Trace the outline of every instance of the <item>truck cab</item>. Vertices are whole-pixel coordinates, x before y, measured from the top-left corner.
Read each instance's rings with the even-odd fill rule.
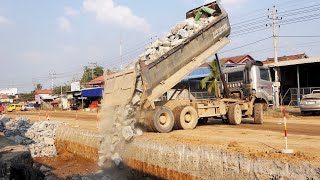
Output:
[[[224,70],[225,78],[226,76],[227,85],[230,91],[232,97],[244,99],[251,96],[255,97],[256,101],[263,103],[267,105],[271,104],[273,99],[273,93],[272,88],[273,82],[271,81],[271,77],[269,68],[263,65],[261,61],[250,61],[245,65],[237,66],[239,67],[228,68]]]

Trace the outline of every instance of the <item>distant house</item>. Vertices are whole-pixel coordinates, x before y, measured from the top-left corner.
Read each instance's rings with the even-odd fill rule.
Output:
[[[53,92],[52,90],[35,90],[34,93],[35,97],[35,101],[39,103],[41,103],[41,101],[52,101],[56,98],[52,96]]]
[[[0,102],[3,103],[9,103],[10,101],[10,97],[9,99],[8,95],[2,94],[0,94]]]
[[[220,62],[226,67],[232,67],[240,65],[244,65],[245,64],[249,61],[255,60],[249,55],[247,54],[243,55],[241,55],[237,56],[224,58],[220,59]]]
[[[103,87],[104,85],[104,76],[100,76],[94,79],[87,83],[93,87]]]
[[[304,53],[302,54],[301,54],[286,56],[278,57],[278,62],[288,61],[297,60],[305,59],[310,58]],[[262,62],[265,64],[270,64],[274,63],[274,58],[268,58],[264,61]]]

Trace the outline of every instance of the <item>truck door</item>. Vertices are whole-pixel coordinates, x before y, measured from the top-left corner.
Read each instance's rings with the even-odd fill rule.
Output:
[[[272,100],[272,84],[273,84],[271,80],[270,73],[269,69],[265,67],[259,67],[258,79],[260,79],[257,82],[257,92],[260,92],[264,97],[265,95],[270,103]]]

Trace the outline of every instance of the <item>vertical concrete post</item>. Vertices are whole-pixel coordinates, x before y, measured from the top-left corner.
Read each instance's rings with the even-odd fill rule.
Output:
[[[297,89],[298,87],[297,92],[297,105],[300,106],[300,99],[301,101],[300,96],[300,76],[299,65],[297,65],[297,87],[298,85]]]

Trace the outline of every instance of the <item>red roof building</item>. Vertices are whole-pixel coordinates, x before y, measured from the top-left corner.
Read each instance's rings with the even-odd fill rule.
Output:
[[[249,55],[241,55],[239,56],[229,57],[221,59],[220,58],[221,65],[228,66],[228,67],[232,67],[238,65],[243,65],[247,63],[249,61],[255,60]],[[209,67],[209,63],[205,63],[200,66],[201,67]]]
[[[34,93],[34,95],[40,95],[45,94],[52,95],[53,93],[53,91],[51,90],[35,90]]]
[[[304,54],[300,54],[287,56],[278,57],[278,62],[287,61],[302,59],[310,58],[305,54],[305,53]],[[265,64],[269,64],[274,63],[274,58],[266,58],[268,59],[262,62]]]
[[[247,54],[245,55],[243,55],[231,57],[224,58],[220,60],[221,63],[226,64],[233,64],[237,65],[241,64],[245,64],[249,61],[255,60],[249,55]]]
[[[103,87],[104,83],[104,77],[102,76],[100,76],[94,79],[87,83],[90,84],[88,85]]]

